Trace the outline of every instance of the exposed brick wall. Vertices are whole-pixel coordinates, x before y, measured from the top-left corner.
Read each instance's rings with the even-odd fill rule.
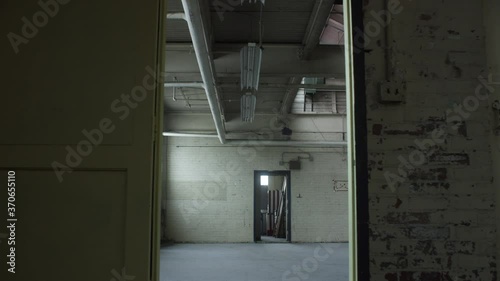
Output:
[[[398,12],[391,15],[388,64],[386,64],[384,30],[375,33],[374,23],[378,22],[374,13],[384,9],[383,0],[365,1],[365,27],[371,24],[372,31],[366,47],[366,75],[368,106],[370,229],[370,269],[373,280],[407,281],[412,280],[496,280],[496,251],[495,190],[491,182],[493,177],[490,145],[489,141],[491,113],[487,100],[479,98],[485,96],[485,84],[479,94],[474,93],[477,87],[485,83],[478,76],[487,76],[481,2],[449,0],[401,0]],[[403,103],[387,104],[381,102],[378,87],[379,82],[387,80],[385,66],[389,65],[389,79],[404,83],[405,98]]]
[[[166,179],[164,183],[164,205],[166,209],[166,238],[181,242],[253,242],[253,208],[254,170],[287,170],[286,166],[279,165],[283,152],[310,152],[314,161],[301,160],[301,169],[291,171],[292,211],[292,242],[344,242],[348,240],[348,194],[344,191],[334,192],[332,180],[347,180],[347,168],[346,151],[342,148],[277,148],[246,146],[239,147],[223,146],[215,139],[167,138],[166,143]],[[285,155],[286,162],[298,155]]]
[[[500,23],[500,19],[498,16],[498,12],[500,9],[500,2],[495,0],[484,0],[484,21],[486,40],[486,48],[488,72],[493,76],[491,76],[495,83],[491,86],[494,91],[489,100],[492,105],[497,101],[500,101]],[[493,125],[493,129],[490,135],[490,141],[492,145],[491,153],[493,160],[493,174],[494,178],[493,183],[496,190],[496,202],[500,201],[500,178],[494,173],[500,169],[500,135],[498,129],[500,125],[500,119],[494,120],[500,116],[500,112],[497,112],[497,116],[494,116]],[[497,209],[496,214],[497,230],[500,223],[500,207],[497,203],[496,207]],[[500,231],[497,231],[497,245],[500,243]],[[497,256],[500,256],[500,247],[497,246]],[[497,261],[497,271],[499,270],[500,265]]]

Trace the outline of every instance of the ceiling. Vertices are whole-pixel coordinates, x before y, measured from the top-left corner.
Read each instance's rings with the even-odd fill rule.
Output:
[[[260,0],[253,4],[246,0],[243,4],[238,0],[200,0],[202,8],[202,16],[206,23],[205,28],[210,37],[211,49],[217,84],[217,98],[221,106],[221,113],[225,122],[238,121],[240,110],[240,99],[243,93],[240,89],[240,50],[246,43],[262,40],[263,52],[259,90],[256,94],[257,98],[256,114],[289,114],[297,101],[298,86],[304,77],[320,77],[327,78],[326,85],[316,91],[324,93],[345,92],[344,67],[342,0],[267,0],[262,10],[262,38],[260,38],[259,20],[261,12]],[[165,82],[202,82],[202,79],[186,21],[169,19],[166,24],[166,72],[164,76]],[[211,113],[204,88],[176,87],[167,87],[165,93],[165,114],[179,113],[190,114]],[[184,13],[181,0],[167,0],[167,14]],[[331,98],[326,100],[331,103]]]
[[[212,26],[216,42],[235,43],[244,43],[259,40],[259,26],[260,4],[249,4],[248,1],[242,5],[239,4],[239,0],[222,0],[218,1],[208,0],[201,0],[206,2],[209,7]],[[265,28],[263,41],[267,43],[296,43],[301,44],[311,15],[312,10],[315,4],[315,0],[267,0],[263,10],[263,21]],[[186,23],[182,21],[168,21],[166,30],[167,38],[167,42],[189,42],[191,39]],[[167,12],[182,12],[184,11],[180,0],[167,0]],[[237,3],[234,6],[230,3]]]

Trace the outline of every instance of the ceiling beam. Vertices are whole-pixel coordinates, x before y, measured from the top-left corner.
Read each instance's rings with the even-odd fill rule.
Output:
[[[260,83],[259,86],[261,88],[285,88],[295,90],[303,88],[312,89],[324,90],[339,91],[345,91],[345,80],[341,80],[338,84],[330,85],[332,84],[303,84],[297,83],[291,84],[269,83]],[[165,87],[174,88],[204,88],[203,83],[201,82],[165,82],[164,85]],[[240,88],[240,83],[219,83],[217,87],[231,89]],[[299,79],[295,81],[301,81]]]
[[[330,16],[331,11],[334,4],[335,4],[335,0],[316,0],[313,10],[311,14],[306,32],[303,39],[303,43],[304,47],[300,55],[301,59],[305,60],[309,59],[313,50],[318,46],[322,32],[324,29]]]
[[[295,136],[307,134],[313,135],[321,139],[332,140],[337,139],[342,140],[342,134],[345,130],[345,115],[336,114],[294,115],[284,118],[276,114],[256,113],[255,119],[253,123],[243,123],[238,112],[228,114],[228,120],[226,124],[226,133],[251,132],[264,134],[272,132],[281,132],[284,125],[293,130]],[[166,112],[164,119],[164,130],[169,131],[199,133],[215,132],[215,129],[210,119],[210,113],[204,114],[201,112],[196,113],[190,112]],[[320,132],[326,135],[317,134]]]
[[[225,52],[235,52],[239,53],[241,49],[246,45],[248,45],[248,42],[243,42],[241,43],[214,43],[212,51],[224,53]],[[167,42],[165,46],[165,51],[180,51],[193,52],[193,46],[191,42]],[[299,49],[303,47],[303,44],[293,43],[265,43],[264,41],[263,45],[264,49],[276,49],[274,48],[283,49],[290,48],[295,49]],[[341,48],[341,47],[333,45],[325,45],[319,47],[323,49],[328,49],[335,50]],[[171,17],[176,17],[178,16],[172,13]]]
[[[329,73],[321,72],[299,72],[283,72],[265,73],[261,73],[260,76],[262,78],[277,78],[297,76],[304,77],[328,77],[335,78],[344,79],[345,74],[342,72],[335,73],[327,72]],[[172,81],[173,78],[176,77],[180,80],[192,81],[200,78],[200,72],[183,72],[167,71],[162,73],[164,81]],[[218,72],[217,75],[218,78],[238,78],[242,75],[238,72]]]
[[[335,46],[335,48],[322,46],[317,48],[311,52],[310,59],[306,61],[300,60],[297,55],[301,47],[280,47],[268,48],[264,47],[261,69],[261,77],[287,77],[300,76],[304,77],[308,76],[315,77],[333,77],[343,79],[345,75],[344,52],[341,47]],[[164,76],[177,76],[180,81],[182,76],[186,75],[199,73],[198,65],[195,54],[183,51],[167,51],[166,57],[168,58]],[[214,60],[215,67],[218,76],[231,77],[240,77],[240,56],[239,51],[225,54]],[[168,82],[169,80],[163,81]]]

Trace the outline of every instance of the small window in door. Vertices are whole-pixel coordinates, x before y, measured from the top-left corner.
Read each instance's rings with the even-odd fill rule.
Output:
[[[263,186],[268,186],[268,180],[269,180],[267,175],[261,175],[260,180],[260,185]]]

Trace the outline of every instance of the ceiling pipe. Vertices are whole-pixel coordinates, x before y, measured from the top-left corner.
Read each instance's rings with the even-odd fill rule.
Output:
[[[318,89],[333,90],[340,91],[345,91],[346,87],[344,83],[344,85],[338,85],[318,84],[289,84],[269,83],[262,83],[259,85],[263,87],[276,88],[292,88],[297,89],[297,88]]]
[[[201,82],[168,82],[164,83],[164,85],[165,87],[176,88],[184,87],[189,88],[204,88],[204,84]]]
[[[256,146],[279,147],[347,147],[347,142],[339,141],[320,141],[322,142],[316,141],[276,141],[254,140],[230,140],[226,142],[228,145],[243,146]]]
[[[261,72],[260,76],[268,78],[277,78],[290,77],[297,76],[302,78],[305,77],[327,77],[334,78],[345,77],[345,73],[341,72],[336,73],[330,72],[312,72],[306,71],[302,72],[301,71],[297,72],[287,72],[289,73],[281,72],[269,72],[265,73]],[[169,71],[165,71],[165,77],[169,78],[178,76],[187,77],[194,79],[200,75],[198,72],[186,71],[188,72]],[[218,77],[225,78],[225,77],[234,78],[241,78],[241,72],[217,72]]]
[[[256,146],[279,147],[347,147],[347,142],[343,141],[294,141],[270,140],[247,139],[245,140],[226,140],[225,144],[229,145],[240,146]],[[203,138],[218,138],[218,134],[206,134],[188,133],[168,132],[164,132],[162,136],[169,137],[180,137]]]
[[[215,67],[211,56],[210,47],[210,43],[202,16],[201,12],[200,1],[196,0],[182,0],[182,4],[184,9],[185,19],[188,25],[194,48],[197,60],[200,70],[207,98],[220,142],[225,144],[225,132],[221,107],[218,96],[216,85],[216,78]]]
[[[176,20],[180,19],[185,20],[186,18],[185,19],[185,14],[183,13],[167,13],[167,17],[165,18],[170,19],[176,19]]]
[[[244,46],[249,44],[247,43],[213,43],[213,52],[235,53],[239,53]],[[274,49],[292,49],[299,50],[305,46],[301,43],[265,43],[265,50]],[[187,43],[169,42],[167,46],[165,46],[166,51],[192,51],[192,43]],[[334,51],[342,48],[340,46],[332,45],[322,45],[317,48]],[[175,19],[177,13],[172,13],[169,19]]]
[[[265,88],[291,88],[296,89],[300,88],[315,89],[320,89],[338,91],[345,91],[346,87],[345,85],[345,81],[332,85],[330,84],[301,84],[267,83],[259,83],[259,86]],[[181,87],[202,88],[204,87],[203,83],[199,82],[182,82],[184,83],[176,82],[167,82],[163,84],[165,87],[176,88]],[[225,83],[217,85],[222,88],[235,88],[240,87],[240,83]]]
[[[204,134],[186,133],[169,132],[165,132],[164,131],[163,136],[168,137],[184,137],[203,138],[218,138],[218,135],[216,134]]]

